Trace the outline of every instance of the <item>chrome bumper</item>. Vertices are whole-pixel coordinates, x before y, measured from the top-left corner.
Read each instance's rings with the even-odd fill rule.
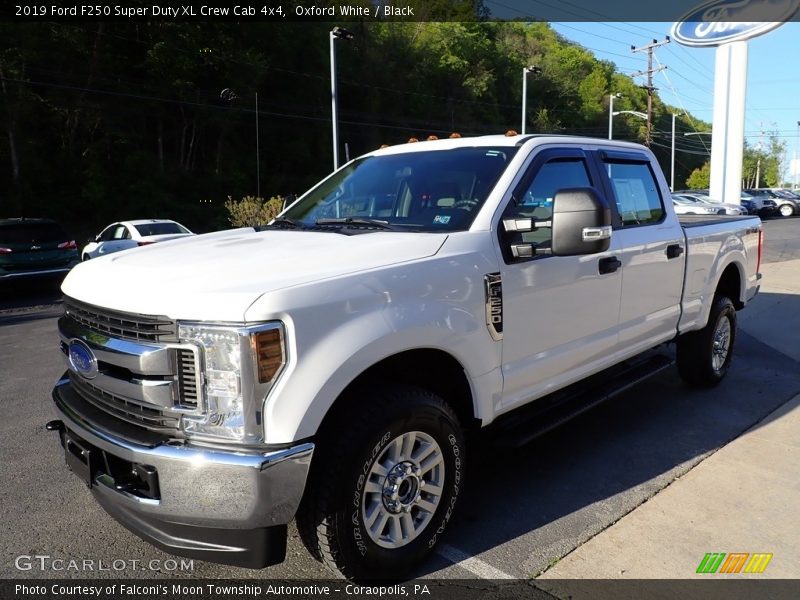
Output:
[[[155,468],[159,491],[158,498],[137,495],[116,484],[113,477],[101,470],[89,473],[90,487],[98,502],[113,516],[137,535],[172,553],[243,566],[260,567],[280,561],[285,551],[285,525],[293,519],[302,497],[314,447],[313,443],[305,443],[291,448],[261,453],[250,453],[216,450],[193,447],[176,440],[152,446],[140,445],[104,432],[69,408],[69,396],[75,393],[68,379],[61,379],[53,390],[54,405],[68,435],[73,434],[92,449],[133,464]],[[282,533],[283,547],[264,556],[263,544],[279,546]]]

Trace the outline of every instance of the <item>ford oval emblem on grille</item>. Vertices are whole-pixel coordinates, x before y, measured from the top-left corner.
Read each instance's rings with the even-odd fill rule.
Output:
[[[98,373],[98,369],[97,360],[91,349],[81,340],[74,339],[69,342],[68,351],[69,362],[75,372],[88,379],[94,378]]]

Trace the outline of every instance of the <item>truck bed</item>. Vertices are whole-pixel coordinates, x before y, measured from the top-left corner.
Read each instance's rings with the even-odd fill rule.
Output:
[[[729,223],[754,218],[750,215],[741,215],[737,216],[727,215],[677,215],[680,223],[684,228],[689,228],[706,225],[710,225],[724,223]]]

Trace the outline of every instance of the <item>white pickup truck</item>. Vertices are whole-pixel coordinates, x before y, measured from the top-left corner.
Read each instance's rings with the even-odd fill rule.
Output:
[[[68,370],[52,392],[58,417],[47,426],[60,434],[67,461],[107,511],[136,534],[171,553],[257,569],[284,560],[288,523],[296,518],[304,542],[313,555],[349,578],[399,578],[428,555],[444,534],[465,484],[466,432],[499,426],[524,440],[665,365],[650,350],[675,341],[678,372],[692,386],[717,384],[729,369],[736,331],[736,314],[758,291],[762,236],[760,220],[754,217],[675,217],[667,184],[651,151],[639,145],[595,139],[546,136],[491,136],[413,143],[380,150],[355,159],[326,178],[265,227],[218,232],[126,251],[78,265],[63,282],[65,312],[58,325]]]

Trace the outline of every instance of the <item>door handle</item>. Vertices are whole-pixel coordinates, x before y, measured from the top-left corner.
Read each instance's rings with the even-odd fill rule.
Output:
[[[615,256],[600,259],[598,264],[599,270],[599,274],[606,274],[614,272],[622,266],[622,262]]]
[[[667,258],[670,259],[679,257],[684,251],[683,247],[679,244],[672,244],[667,247],[666,252]]]

